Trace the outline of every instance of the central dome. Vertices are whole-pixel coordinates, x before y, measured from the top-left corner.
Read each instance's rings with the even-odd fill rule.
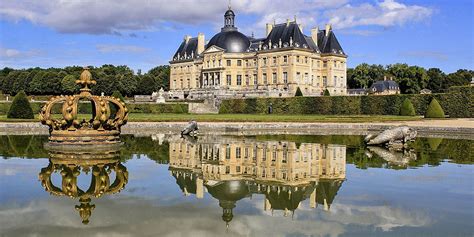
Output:
[[[206,47],[208,48],[214,45],[223,49],[227,52],[232,53],[237,53],[244,52],[248,49],[250,45],[250,41],[247,36],[237,31],[223,31],[213,36]]]

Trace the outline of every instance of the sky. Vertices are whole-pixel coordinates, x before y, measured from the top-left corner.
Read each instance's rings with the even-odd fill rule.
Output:
[[[229,4],[228,0],[99,0],[6,0],[0,2],[0,67],[26,68],[35,67],[62,67],[74,65],[84,66],[89,65],[99,66],[105,64],[126,65],[135,70],[146,71],[159,65],[167,64],[182,41],[185,35],[197,36],[200,32],[204,33],[207,41],[219,31],[223,24],[223,15]],[[348,57],[348,67],[354,67],[361,63],[382,64],[406,63],[427,68],[437,67],[448,73],[462,68],[474,70],[474,52],[473,25],[474,1],[470,0],[254,0],[232,0],[231,5],[236,14],[236,25],[242,33],[259,37],[265,36],[265,23],[280,23],[295,19],[302,24],[305,34],[310,35],[310,29],[317,26],[323,28],[329,22]]]

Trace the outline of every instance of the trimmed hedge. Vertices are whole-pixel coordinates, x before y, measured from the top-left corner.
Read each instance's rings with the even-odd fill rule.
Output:
[[[126,105],[130,113],[188,113],[188,104],[177,103],[175,104],[128,104]],[[87,114],[91,113],[91,108],[92,108],[90,103],[80,103],[78,108],[79,112],[83,114]],[[12,103],[10,102],[0,102],[0,115],[7,114]],[[39,102],[30,102],[34,114],[39,113],[44,104]],[[57,106],[53,106],[52,112],[56,114],[60,114],[62,109],[61,105]]]
[[[429,105],[427,110],[425,114],[425,118],[444,118],[445,116],[444,112],[441,106],[438,101],[437,101],[434,97]]]
[[[235,113],[263,114],[267,113],[269,105],[272,104],[274,114],[310,114],[333,115],[399,115],[402,103],[406,99],[410,100],[415,110],[417,115],[424,115],[432,99],[436,98],[446,114],[453,118],[470,118],[474,117],[473,93],[474,87],[460,87],[454,88],[449,93],[437,94],[395,95],[377,96],[373,95],[365,96],[339,96],[301,97],[279,98],[257,98],[241,99],[223,100],[219,112],[224,114]]]
[[[403,102],[401,106],[400,113],[400,115],[405,116],[415,116],[416,114],[415,110],[412,103],[411,102],[407,97]]]

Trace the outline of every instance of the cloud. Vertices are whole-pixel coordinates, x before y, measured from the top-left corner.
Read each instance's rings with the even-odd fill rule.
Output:
[[[102,53],[141,53],[146,52],[151,50],[149,48],[141,47],[133,45],[126,45],[106,44],[98,44],[100,45],[96,45],[97,50]]]
[[[0,59],[7,60],[11,59],[28,58],[41,55],[43,53],[39,50],[25,50],[27,51],[10,48],[4,48],[0,47]]]
[[[339,29],[360,26],[379,26],[388,27],[398,25],[402,25],[409,22],[414,22],[424,20],[428,18],[433,14],[433,10],[427,7],[415,5],[408,5],[396,2],[395,0],[385,0],[381,2],[378,2],[374,5],[367,3],[365,3],[355,6],[348,4],[340,8],[328,11],[325,14],[329,21],[334,27]]]
[[[448,56],[447,54],[441,52],[435,51],[409,51],[407,52],[401,52],[399,55],[403,57],[409,57],[419,59],[426,58],[433,59],[439,61],[447,61],[449,57]]]
[[[70,1],[56,0],[18,0],[3,2],[0,11],[0,17],[14,21],[25,20],[52,28],[59,32],[66,33],[111,34],[122,31],[131,30],[148,30],[156,28],[161,24],[167,22],[182,24],[198,24],[204,22],[221,22],[222,15],[228,6],[225,2],[218,4],[214,1],[190,0],[176,0],[172,4],[167,0],[125,0],[121,1],[109,0],[96,1],[92,0],[74,0]],[[336,0],[332,1],[318,0],[296,0],[292,1],[282,0],[241,0],[232,2],[232,8],[242,14],[256,15],[260,19],[258,23],[276,20],[283,20],[294,15],[301,16],[302,23],[314,21],[314,10],[340,6],[348,0]]]

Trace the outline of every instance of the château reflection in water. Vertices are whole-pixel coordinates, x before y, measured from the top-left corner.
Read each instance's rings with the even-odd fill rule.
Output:
[[[120,153],[118,149],[106,151],[87,151],[83,152],[73,151],[49,151],[50,158],[48,166],[41,169],[39,176],[40,181],[45,190],[53,195],[60,196],[65,196],[79,200],[79,205],[74,206],[82,220],[82,224],[88,224],[93,211],[96,205],[91,204],[92,198],[99,198],[103,196],[117,193],[124,189],[128,181],[128,173],[126,167],[121,164],[120,159]],[[83,189],[78,186],[78,179],[80,175],[90,176],[90,183],[89,187]],[[60,176],[61,184],[54,184],[51,177],[56,174]],[[115,180],[111,181],[111,173],[115,175]]]
[[[183,139],[173,139],[169,141],[169,168],[177,183],[185,195],[193,194],[198,198],[203,198],[205,190],[218,201],[223,211],[222,218],[227,224],[233,219],[233,210],[236,206],[238,201],[256,195],[264,195],[263,209],[267,211],[282,211],[284,216],[293,215],[303,201],[308,200],[312,209],[322,204],[324,211],[329,211],[331,205],[346,176],[346,146],[333,144],[303,143],[284,141],[258,141],[254,139],[246,138],[218,137],[205,137],[195,141],[188,137]]]

